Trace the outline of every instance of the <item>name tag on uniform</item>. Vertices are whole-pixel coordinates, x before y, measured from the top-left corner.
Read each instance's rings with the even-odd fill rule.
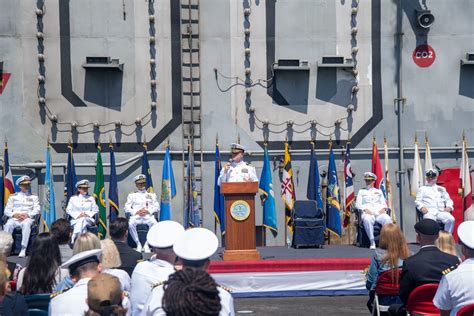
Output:
[[[26,199],[28,202],[33,202],[33,198],[30,197]]]
[[[242,171],[242,173],[248,173],[248,169],[247,168],[243,168]]]

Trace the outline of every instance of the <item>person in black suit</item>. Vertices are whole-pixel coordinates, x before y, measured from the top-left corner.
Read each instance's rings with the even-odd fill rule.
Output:
[[[118,217],[110,223],[109,231],[110,235],[116,246],[119,252],[122,265],[118,268],[127,272],[131,276],[134,269],[138,262],[142,260],[142,254],[136,251],[127,244],[128,232],[128,220],[123,217]]]
[[[417,241],[421,247],[418,253],[415,254],[405,260],[402,268],[402,272],[400,280],[400,295],[403,305],[392,305],[389,309],[390,315],[405,315],[406,313],[404,306],[407,302],[410,293],[418,286],[429,283],[439,283],[442,276],[442,272],[446,269],[459,264],[459,258],[455,256],[446,253],[440,250],[436,247],[435,242],[439,234],[439,226],[436,221],[429,219],[423,219],[416,224],[415,227]]]

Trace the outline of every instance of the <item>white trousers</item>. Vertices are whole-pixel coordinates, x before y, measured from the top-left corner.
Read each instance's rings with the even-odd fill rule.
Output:
[[[7,222],[4,227],[4,230],[9,233],[13,232],[15,228],[20,227],[21,227],[22,233],[22,239],[21,244],[22,248],[26,248],[27,247],[31,232],[31,226],[33,225],[34,221],[33,219],[29,218],[26,219],[22,221],[13,218],[9,218]]]
[[[364,213],[362,215],[362,219],[364,227],[371,243],[375,241],[374,234],[374,226],[376,222],[382,225],[382,226],[386,224],[392,223],[392,219],[391,218],[388,214],[384,213],[379,215],[372,215]]]
[[[140,216],[138,215],[134,215],[129,218],[129,232],[132,238],[137,245],[139,245],[139,239],[136,226],[139,224],[144,224],[148,225],[149,228],[155,224],[158,223],[153,215]]]
[[[452,233],[454,228],[454,223],[455,219],[451,213],[447,212],[435,212],[427,211],[429,212],[423,215],[423,219],[431,219],[444,224],[444,228],[446,232]]]
[[[71,243],[74,243],[75,239],[81,234],[82,234],[86,232],[88,227],[95,225],[95,221],[94,218],[88,217],[82,217],[75,219],[71,220],[71,226],[73,226],[73,233],[71,241]]]

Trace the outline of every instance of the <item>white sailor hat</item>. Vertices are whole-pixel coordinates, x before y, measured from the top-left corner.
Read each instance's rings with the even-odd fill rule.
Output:
[[[186,231],[178,238],[174,244],[173,249],[176,255],[180,258],[185,260],[196,261],[204,260],[210,258],[216,251],[218,247],[218,240],[215,234],[209,230],[204,228],[193,228]]]
[[[31,183],[31,180],[29,176],[25,175],[26,176],[22,176],[16,180],[16,184],[17,186],[22,185],[26,185]]]
[[[231,146],[231,152],[234,153],[244,152],[245,151],[245,147],[243,145],[236,143],[232,143]]]
[[[474,249],[474,221],[463,221],[458,227],[457,233],[460,240],[465,246],[471,249]]]
[[[82,179],[84,180],[80,180],[77,182],[76,183],[75,187],[78,188],[89,188],[90,186],[90,184],[88,180],[86,179]]]
[[[183,234],[185,230],[183,226],[177,222],[169,220],[165,220],[153,225],[149,230],[147,234],[147,241],[149,245],[155,248],[165,248],[172,247],[177,239]]]
[[[93,250],[84,251],[77,254],[73,256],[67,261],[61,265],[61,268],[69,268],[70,271],[73,271],[79,267],[88,263],[94,262],[99,263],[100,261],[100,257],[102,253],[102,249],[91,249]]]
[[[134,182],[137,183],[146,183],[146,176],[144,174],[140,174],[134,177]]]
[[[374,173],[370,172],[365,172],[364,175],[364,179],[369,180],[377,180],[377,176]]]
[[[425,176],[428,177],[437,177],[439,174],[438,170],[433,168],[429,169],[425,171]]]

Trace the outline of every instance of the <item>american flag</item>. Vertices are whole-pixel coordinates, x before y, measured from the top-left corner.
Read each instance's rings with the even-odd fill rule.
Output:
[[[345,203],[343,223],[343,228],[347,227],[350,223],[351,212],[351,208],[354,201],[354,196],[355,198],[354,191],[353,180],[351,164],[350,159],[350,142],[348,142],[346,146],[346,152],[344,164],[345,191]]]

